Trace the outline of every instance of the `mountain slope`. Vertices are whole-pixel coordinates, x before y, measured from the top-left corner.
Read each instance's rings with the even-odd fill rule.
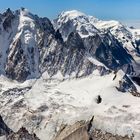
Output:
[[[23,8],[21,9],[14,12],[9,9],[2,15],[2,21],[1,26],[2,34],[0,35],[2,47],[1,50],[1,73],[9,78],[23,82],[27,79],[36,78],[40,76],[45,71],[47,71],[50,77],[56,74],[60,71],[60,72],[64,78],[66,76],[71,77],[72,73],[75,73],[75,77],[76,75],[82,76],[91,74],[94,69],[97,67],[87,59],[85,55],[86,51],[83,44],[82,40],[80,44],[76,43],[81,41],[81,37],[74,33],[73,35],[71,34],[67,42],[65,44],[58,30],[56,33],[51,22],[46,18],[40,18],[37,16],[32,14],[26,9]],[[73,43],[71,38],[79,40]],[[83,45],[83,49],[79,49],[79,45],[82,45]],[[5,23],[8,19],[8,24]],[[71,41],[73,44],[71,47]],[[81,71],[81,75],[79,74]]]
[[[106,134],[111,134],[115,136],[121,136],[130,139],[134,137],[135,140],[139,140],[140,135],[139,131],[140,117],[139,111],[140,105],[140,88],[130,73],[133,72],[139,72],[139,56],[136,56],[138,44],[130,47],[127,41],[123,42],[122,37],[127,37],[131,43],[133,38],[137,34],[135,41],[139,38],[138,30],[130,29],[115,21],[105,22],[77,11],[72,11],[62,12],[53,23],[47,18],[41,18],[29,12],[27,9],[21,8],[20,10],[14,11],[7,9],[7,11],[0,15],[0,44],[1,42],[0,51],[1,55],[0,60],[0,113],[6,123],[10,128],[12,130],[18,133],[13,133],[10,138],[19,137],[25,133],[30,138],[45,140],[54,140],[61,130],[64,128],[82,120],[90,120],[94,115],[93,126],[95,128],[90,128],[91,132],[97,130],[106,132]],[[135,79],[139,82],[139,77],[137,75]],[[122,33],[121,39],[118,38]],[[124,47],[126,42],[128,46]]]
[[[139,31],[125,26],[120,23],[120,22],[112,20],[113,21],[106,21],[100,20],[92,16],[85,15],[85,14],[75,10],[71,10],[73,11],[62,12],[58,17],[58,19],[54,20],[53,23],[56,30],[59,29],[62,34],[63,38],[66,40],[70,32],[73,32],[75,29],[82,37],[93,36],[97,33],[101,32],[105,33],[110,32],[124,47],[125,48],[129,50],[129,53],[137,53],[138,56],[139,52],[139,48],[137,42],[140,39],[138,33],[139,35]],[[69,30],[69,31],[66,30],[70,29]],[[71,23],[71,27],[70,25]],[[70,28],[67,28],[68,27]]]
[[[110,33],[104,33],[99,30],[95,27],[91,21],[91,17],[89,17],[79,12],[74,11],[62,13],[54,23],[56,22],[60,27],[55,26],[56,32],[53,27],[50,21],[46,18],[40,18],[37,16],[32,14],[26,9],[23,8],[14,12],[9,9],[2,15],[2,19],[1,28],[2,32],[1,37],[1,43],[3,47],[1,50],[1,74],[3,74],[9,78],[23,82],[27,79],[36,78],[41,76],[43,72],[47,71],[50,78],[58,73],[61,73],[62,77],[79,77],[88,75],[92,73],[95,69],[99,68],[92,62],[88,60],[88,56],[89,56],[105,65],[104,70],[106,66],[110,69],[115,70],[119,69],[126,64],[129,64],[133,62],[133,57],[115,37]],[[64,37],[64,33],[67,38],[66,41]],[[86,30],[87,34],[86,36],[84,35]],[[6,44],[5,39],[8,40]],[[7,20],[9,21],[7,25]],[[71,27],[69,24],[70,21]],[[63,23],[61,26],[61,22]],[[63,38],[65,41],[64,43]],[[59,28],[59,30],[56,29]],[[69,31],[66,30],[69,29]],[[75,40],[75,42],[72,41]]]
[[[127,64],[133,62],[133,59],[129,51],[127,51],[121,42],[119,42],[118,38],[117,40],[113,33],[110,30],[109,32],[103,31],[97,26],[101,21],[93,17],[89,16],[86,15],[77,11],[73,10],[74,11],[62,12],[58,17],[58,18],[53,21],[53,23],[55,30],[59,30],[64,40],[67,40],[71,32],[77,32],[81,37],[84,43],[85,47],[87,51],[90,55],[98,60],[104,64],[108,67],[112,69],[118,69],[116,68],[121,67],[125,64]],[[108,31],[110,27],[108,27],[109,26],[113,27],[112,23],[108,24],[108,26],[107,27]],[[124,32],[123,29],[122,32]]]

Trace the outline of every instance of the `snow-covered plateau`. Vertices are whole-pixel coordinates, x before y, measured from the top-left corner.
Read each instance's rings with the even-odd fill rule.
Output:
[[[21,8],[20,10],[12,11],[8,9],[0,15],[0,117],[0,140],[16,140],[19,134],[23,140],[71,140],[76,140],[77,134],[75,130],[79,130],[78,134],[85,136],[79,140],[101,140],[99,136],[95,138],[92,134],[96,130],[101,131],[105,136],[104,140],[140,140],[140,64],[140,29],[130,28],[125,26],[117,21],[103,21],[75,10],[71,11],[63,12],[55,19],[51,21],[47,18],[41,18],[31,13],[26,8]],[[83,123],[82,121],[88,122],[87,136],[83,132],[84,126],[81,133],[79,131]],[[71,132],[69,136],[66,131]],[[109,139],[110,134],[113,138]],[[69,137],[64,137],[66,135]]]

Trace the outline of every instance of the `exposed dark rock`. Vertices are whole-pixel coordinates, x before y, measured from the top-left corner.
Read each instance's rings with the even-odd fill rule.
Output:
[[[12,130],[6,125],[1,116],[0,117],[0,136],[6,135],[6,136],[10,134],[11,132],[12,134]]]
[[[10,89],[6,91],[5,91],[2,93],[4,97],[5,96],[18,96],[23,95],[32,88],[30,87],[26,87],[24,88],[16,88]]]
[[[68,48],[69,47],[70,47],[74,49],[75,48],[76,49],[77,47],[80,51],[80,49],[85,49],[83,42],[79,34],[75,32],[71,32],[73,33],[69,33],[71,34],[69,35],[66,43]]]
[[[131,77],[134,82],[136,82],[136,85],[137,83],[140,87],[140,77]]]
[[[3,15],[5,18],[4,23],[3,21],[3,26],[4,30],[6,30],[11,27],[12,20],[13,20],[15,16],[14,15],[10,9],[9,7],[7,10]]]
[[[91,55],[91,56],[96,57],[96,59],[103,63],[104,64],[109,68],[115,70],[119,68],[125,64],[127,64],[131,62],[131,60],[133,60],[132,56],[128,54],[121,44],[109,33],[107,34],[103,34],[101,40],[101,37],[97,34],[94,36],[90,36],[84,39],[84,44],[86,48]],[[110,41],[111,43],[111,44],[109,43]]]
[[[118,90],[122,92],[131,92],[133,94],[137,94],[137,96],[139,96],[139,92],[138,94],[137,89],[133,83],[130,78],[129,79],[127,75],[126,74],[120,82],[119,80],[119,87],[117,87]]]
[[[115,80],[117,76],[115,73],[115,77],[114,75],[113,80]]]
[[[107,69],[103,66],[97,66],[97,70],[98,69],[101,76],[107,75],[107,74],[111,73],[111,70],[109,69]]]
[[[38,112],[43,112],[47,110],[48,110],[48,106],[47,105],[43,105],[38,108]]]
[[[74,124],[70,126],[64,125],[62,126],[60,132],[59,130],[58,134],[54,140],[133,140],[133,135],[132,137],[115,135],[112,134],[107,132],[102,132],[101,130],[97,129],[96,129],[92,126],[94,119],[94,117],[91,117],[93,118],[89,121],[85,122],[86,121],[81,121],[77,122]]]
[[[25,101],[24,103],[24,99],[22,99],[16,102],[12,105],[11,109],[16,109],[25,108],[26,106]]]
[[[124,136],[123,138],[123,136],[115,135],[112,134],[107,132],[102,132],[101,130],[95,129],[94,128],[93,132],[92,136],[93,135],[92,139],[95,140],[133,140],[133,137]]]
[[[44,70],[47,70],[50,76],[52,76],[56,74],[59,70],[61,72],[63,76],[67,75],[71,76],[73,72],[74,73],[75,73],[74,77],[77,77],[86,76],[92,73],[97,67],[87,59],[86,60],[85,54],[86,56],[86,51],[84,47],[84,45],[80,37],[77,33],[71,33],[66,43],[65,44],[61,44],[58,42],[57,46],[52,46],[54,47],[53,49],[47,48],[46,49],[44,52],[45,56],[46,54],[44,61],[41,65],[40,67],[44,67]],[[81,71],[81,75],[80,73]]]
[[[0,136],[6,136],[6,140],[39,140],[39,138],[37,138],[36,134],[32,133],[34,134],[30,134],[26,129],[27,128],[22,127],[18,132],[13,132],[4,122],[1,116],[0,117]]]
[[[88,35],[88,31],[86,30],[84,26],[81,26],[81,33],[84,35]]]
[[[135,75],[135,71],[133,65],[129,64],[122,66],[126,68],[126,72],[125,70],[126,74],[132,75]]]
[[[19,38],[18,40],[16,40],[13,44],[13,46],[11,50],[9,50],[9,52],[6,67],[5,65],[5,70],[6,74],[8,77],[9,78],[14,79],[20,81],[21,81],[21,82],[26,80],[30,73],[30,71],[28,62],[27,58],[28,59],[26,55],[23,52],[21,41]]]
[[[78,121],[80,122],[77,122],[74,124],[70,126],[64,125],[62,126],[60,132],[59,130],[58,135],[53,139],[56,140],[89,140],[89,138],[87,130],[87,122],[83,121]]]
[[[31,126],[32,128],[36,128],[37,129],[40,125],[42,122],[44,118],[44,116],[40,114],[41,113],[37,111],[39,110],[34,110],[36,111],[28,109],[29,113],[30,111],[30,115],[28,115],[27,119],[29,120],[26,124],[27,126]]]
[[[97,104],[100,104],[102,101],[102,99],[100,95],[98,95],[96,99]]]
[[[58,29],[55,34],[55,38],[61,40],[59,41],[63,42],[63,39]]]
[[[22,127],[19,131],[11,134],[7,137],[7,140],[39,140],[39,138],[37,138],[36,134],[32,133],[34,134],[31,134],[26,130],[27,129]]]
[[[140,40],[136,40],[136,43],[139,48],[140,45]],[[138,51],[140,51],[139,49],[138,47]]]
[[[50,34],[55,34],[55,31],[51,22],[48,18],[44,17],[46,18],[38,18],[36,19],[37,25],[40,25],[42,30],[44,31],[44,33],[49,35]]]

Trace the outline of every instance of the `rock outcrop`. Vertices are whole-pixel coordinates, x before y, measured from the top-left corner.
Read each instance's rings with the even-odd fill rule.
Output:
[[[91,120],[86,122],[87,121],[81,121],[74,123],[76,124],[70,125],[64,125],[60,128],[62,129],[58,132],[58,134],[54,140],[133,140],[133,137],[124,136],[114,135],[110,133],[106,132],[102,132],[101,130],[95,129],[92,125],[94,118],[94,116]]]
[[[117,135],[110,134],[112,133],[103,132],[100,130],[94,129],[93,132],[93,138],[90,140],[133,140],[133,137],[123,136],[125,137]]]
[[[18,132],[10,134],[7,138],[7,140],[39,140],[39,138],[37,138],[36,134],[30,134],[25,128],[21,128]]]
[[[12,133],[12,130],[6,125],[1,116],[0,117],[0,136],[6,135],[6,136]]]

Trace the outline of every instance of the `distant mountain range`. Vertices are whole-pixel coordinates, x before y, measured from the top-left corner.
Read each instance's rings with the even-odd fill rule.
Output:
[[[94,115],[98,118],[93,124],[96,128],[118,136],[139,136],[138,130],[138,126],[134,128],[135,123],[131,122],[134,119],[139,122],[138,116],[139,116],[138,112],[131,112],[129,108],[132,104],[132,111],[135,107],[136,111],[139,107],[140,87],[140,29],[136,29],[132,27],[128,27],[117,21],[103,21],[75,10],[63,12],[55,19],[52,21],[45,17],[43,18],[31,13],[25,8],[20,9],[15,11],[8,9],[3,13],[0,14],[0,92],[0,108],[1,115],[10,128],[7,129],[14,131],[23,133],[23,127],[27,128],[28,131],[37,135],[36,139],[40,138],[42,140],[52,140],[57,136],[64,125],[68,125],[69,122],[73,123],[77,121],[87,120]],[[114,124],[108,128],[106,122],[110,121]],[[115,127],[118,125],[123,125],[120,129]],[[126,118],[129,120],[125,125],[125,122]],[[131,130],[125,132],[126,128]],[[127,127],[126,124],[130,125],[132,127]],[[133,118],[128,118],[131,114]],[[116,115],[120,113],[120,117]],[[15,137],[16,133],[12,135]]]

